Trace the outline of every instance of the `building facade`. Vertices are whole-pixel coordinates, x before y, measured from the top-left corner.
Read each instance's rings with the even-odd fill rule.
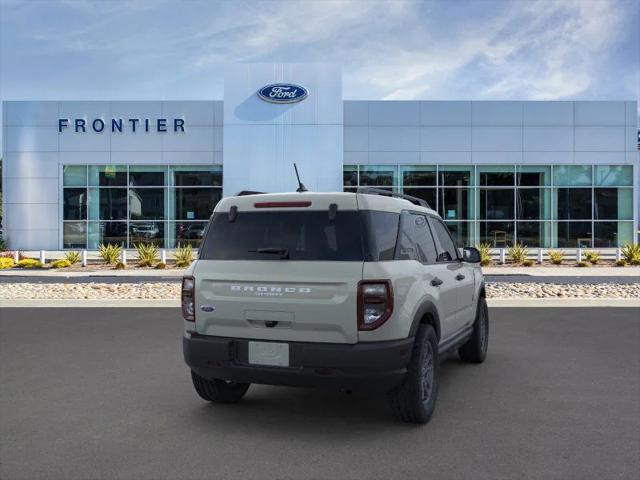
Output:
[[[484,242],[498,248],[519,242],[531,247],[615,247],[634,240],[638,225],[638,146],[637,103],[633,101],[355,101],[343,100],[340,68],[325,64],[237,64],[226,67],[223,100],[185,101],[10,101],[3,103],[3,234],[11,249],[96,249],[100,243],[119,243],[129,247],[142,241],[168,248],[187,243],[198,245],[206,222],[217,200],[242,190],[293,191],[297,185],[292,164],[296,162],[307,188],[318,191],[355,190],[366,185],[387,188],[423,198],[443,216],[461,246]],[[257,94],[268,87],[269,96]]]

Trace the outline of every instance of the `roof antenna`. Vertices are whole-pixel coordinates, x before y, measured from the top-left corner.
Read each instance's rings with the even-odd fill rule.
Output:
[[[299,185],[295,192],[299,192],[298,193],[309,191],[307,189],[302,182],[301,182],[296,163],[294,161],[294,167],[297,179]]]

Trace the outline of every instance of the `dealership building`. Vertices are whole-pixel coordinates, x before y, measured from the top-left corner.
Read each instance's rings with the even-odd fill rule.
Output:
[[[231,64],[224,69],[224,99],[181,101],[3,101],[3,236],[11,249],[96,249],[100,243],[118,243],[131,247],[138,242],[153,242],[165,248],[199,242],[205,223],[218,199],[245,190],[269,192],[294,191],[297,185],[292,163],[297,163],[304,184],[312,191],[353,191],[366,186],[387,188],[425,199],[444,219],[461,246],[483,242],[502,248],[517,242],[533,247],[616,247],[634,239],[638,220],[639,159],[637,101],[400,101],[343,99],[341,67],[330,64]]]

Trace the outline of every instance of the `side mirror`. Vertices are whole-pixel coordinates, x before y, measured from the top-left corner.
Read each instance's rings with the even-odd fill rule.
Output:
[[[465,247],[463,250],[463,261],[470,263],[480,263],[481,259],[481,256],[479,250],[474,247]]]

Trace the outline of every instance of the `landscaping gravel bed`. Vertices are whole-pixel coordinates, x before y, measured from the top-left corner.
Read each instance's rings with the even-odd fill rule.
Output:
[[[172,299],[179,300],[181,284],[176,282],[142,282],[140,283],[50,283],[46,284],[30,283],[12,283],[0,284],[0,299],[8,300],[15,299],[144,299],[150,300],[157,299],[167,300]],[[625,284],[615,283],[583,284],[531,283],[498,283],[488,282],[487,287],[487,297],[492,298],[600,298],[635,299],[640,298],[640,283]]]

